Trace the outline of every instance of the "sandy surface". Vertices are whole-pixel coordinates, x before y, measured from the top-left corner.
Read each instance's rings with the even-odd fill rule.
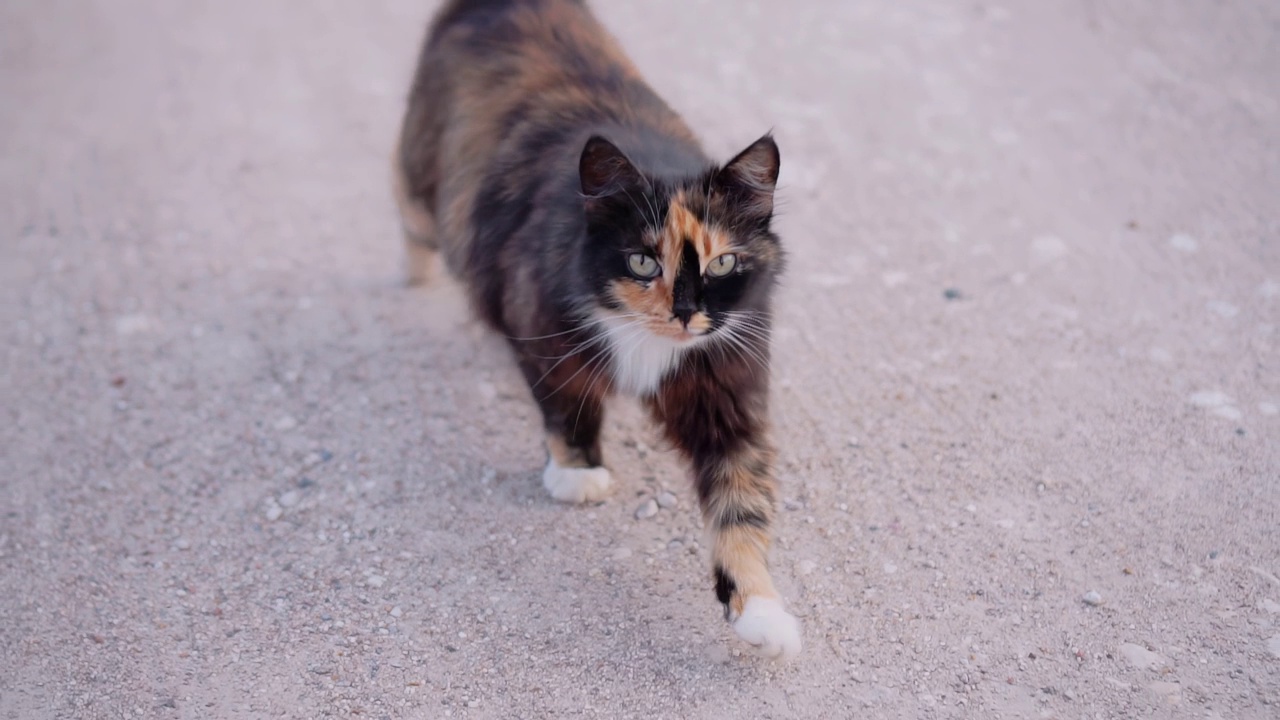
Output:
[[[622,487],[599,507],[566,509],[543,496],[537,415],[500,343],[469,321],[454,285],[405,290],[386,162],[429,2],[307,3],[44,0],[0,4],[0,454],[0,718],[729,718],[1280,718],[1280,51],[1276,2],[983,4],[927,2],[599,2],[600,12],[657,86],[721,155],[774,127],[784,152],[784,235],[794,259],[779,313],[775,399],[784,501],[774,558],[779,583],[805,624],[806,653],[790,667],[771,667],[743,652],[722,620],[705,575],[706,550],[684,473],[629,402],[615,408],[605,447]],[[636,507],[668,489],[679,504],[637,521]]]

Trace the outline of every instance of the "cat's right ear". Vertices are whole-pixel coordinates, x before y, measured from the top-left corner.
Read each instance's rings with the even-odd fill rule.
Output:
[[[642,182],[640,173],[622,151],[609,141],[599,136],[592,136],[587,142],[580,157],[579,170],[582,195],[589,199],[601,199],[621,192]]]

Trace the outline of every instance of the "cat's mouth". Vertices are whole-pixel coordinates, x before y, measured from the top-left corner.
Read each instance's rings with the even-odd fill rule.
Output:
[[[640,341],[647,337],[662,341],[669,346],[688,347],[706,339],[714,329],[710,316],[702,312],[698,312],[689,317],[687,323],[678,317],[653,313],[614,313],[606,312],[600,318],[614,335],[624,339],[628,344]]]
[[[711,330],[711,323],[709,318],[704,314],[699,313],[689,319],[687,324],[676,318],[668,320],[659,320],[655,319],[648,323],[648,327],[653,334],[681,343],[692,343],[707,335]]]

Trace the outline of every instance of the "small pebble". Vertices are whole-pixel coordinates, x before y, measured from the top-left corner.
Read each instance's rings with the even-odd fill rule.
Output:
[[[1142,646],[1130,643],[1124,643],[1119,646],[1119,652],[1130,664],[1139,669],[1146,669],[1163,665],[1168,662],[1164,657]]]
[[[191,545],[187,539],[183,538],[178,538],[175,543],[175,547],[179,550],[186,550],[190,549]]]
[[[299,503],[300,499],[300,494],[295,490],[289,490],[281,495],[278,500],[279,505],[286,508],[293,507]]]
[[[298,424],[295,418],[291,416],[285,416],[275,421],[275,429],[279,431],[288,431],[296,428]]]
[[[264,513],[266,519],[273,522],[279,519],[283,514],[283,509],[278,505],[273,503],[268,506]]]
[[[943,295],[945,299],[951,301],[962,299],[962,294],[960,290],[955,288],[948,288],[944,290]]]
[[[391,609],[389,614],[393,617],[398,618],[402,616],[402,609],[398,606],[396,606]]]
[[[366,580],[367,585],[373,588],[380,588],[385,584],[386,578],[377,574],[373,575],[370,575]]]
[[[628,558],[632,555],[632,551],[628,548],[623,547],[615,550],[612,554],[613,559],[618,560],[623,560]]]
[[[817,567],[817,563],[811,560],[803,560],[797,564],[797,573],[802,576],[805,576],[809,575],[815,571]]]
[[[642,520],[649,519],[657,515],[659,511],[659,506],[657,501],[651,498],[643,503],[636,509],[635,514],[636,519]]]
[[[1103,602],[1102,596],[1095,590],[1091,590],[1083,595],[1082,599],[1085,604],[1092,606],[1100,606]]]
[[[662,508],[667,509],[676,507],[678,503],[678,497],[674,494],[668,491],[665,491],[658,495],[656,502]]]

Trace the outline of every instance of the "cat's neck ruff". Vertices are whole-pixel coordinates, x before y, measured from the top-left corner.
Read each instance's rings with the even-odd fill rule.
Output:
[[[697,345],[702,337],[682,341],[655,335],[634,320],[615,316],[604,317],[601,324],[608,338],[607,345],[611,358],[611,368],[614,388],[621,392],[643,398],[655,393],[663,380],[670,372],[677,368],[685,353]]]

